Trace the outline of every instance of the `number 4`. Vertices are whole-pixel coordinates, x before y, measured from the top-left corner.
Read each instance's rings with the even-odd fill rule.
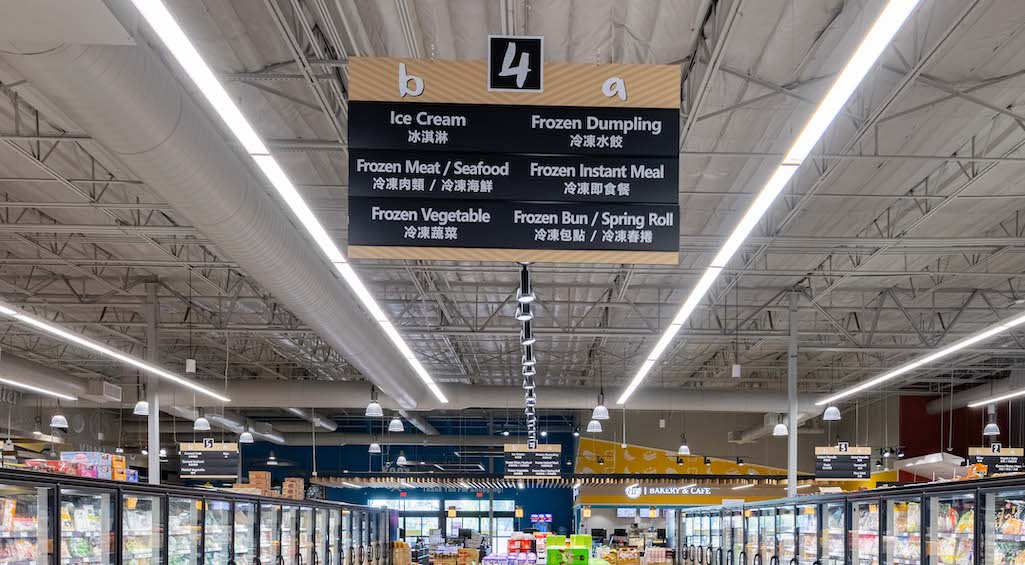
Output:
[[[527,52],[521,53],[519,64],[515,67],[511,66],[515,57],[516,48],[514,42],[510,42],[507,47],[501,68],[499,72],[499,76],[516,76],[517,87],[522,88],[530,71],[529,62],[529,56]]]

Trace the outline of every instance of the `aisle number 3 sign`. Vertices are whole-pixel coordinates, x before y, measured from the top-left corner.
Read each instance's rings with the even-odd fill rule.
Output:
[[[543,36],[517,36],[491,35],[489,39],[487,66],[488,92],[544,92]],[[424,79],[408,70],[405,63],[398,63],[398,86],[400,97],[418,97],[423,94],[426,85]],[[625,80],[618,76],[609,76],[602,85],[602,94],[608,98],[618,97],[622,101],[627,101],[627,89]]]

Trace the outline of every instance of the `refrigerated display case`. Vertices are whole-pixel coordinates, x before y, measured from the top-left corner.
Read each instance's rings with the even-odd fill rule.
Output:
[[[354,537],[352,531],[353,511],[348,509],[344,509],[342,519],[342,529],[343,565],[354,565],[355,561]]]
[[[739,561],[742,565],[746,563],[754,563],[755,556],[759,553],[759,541],[758,512],[753,509],[745,509],[746,537],[743,559]]]
[[[12,565],[27,565],[33,563],[53,563],[53,550],[54,525],[51,520],[52,488],[12,482],[5,482],[0,485],[0,544],[0,559],[4,563]]]
[[[926,528],[926,560],[929,565],[941,564],[946,565],[972,565],[975,554],[975,493],[970,492],[930,495],[926,497],[926,514],[929,518]]]
[[[776,507],[777,517],[777,534],[776,538],[777,546],[776,555],[780,563],[791,563],[791,560],[795,559],[797,554],[796,545],[796,527],[794,514],[795,510],[793,506],[787,505]]]
[[[328,565],[342,565],[342,542],[340,538],[342,534],[342,509],[329,509],[327,553],[324,562]]]
[[[851,503],[851,524],[849,540],[852,563],[866,565],[879,565],[879,547],[880,543],[879,530],[879,501],[856,501]]]
[[[204,517],[204,537],[203,550],[204,558],[203,565],[227,565],[231,558],[232,549],[231,540],[231,503],[226,500],[209,500],[205,502]]]
[[[744,550],[744,523],[743,510],[740,508],[732,508],[728,510],[728,526],[730,531],[729,538],[730,543],[727,549],[726,560],[726,564],[738,564],[742,563],[740,557]]]
[[[797,561],[798,565],[813,565],[819,558],[819,504],[805,504],[796,506]]]
[[[234,562],[243,565],[249,565],[253,564],[258,552],[257,537],[256,503],[247,501],[235,501],[234,506],[233,539]]]
[[[921,561],[922,547],[921,504],[918,499],[891,499],[886,501],[886,518],[884,534],[884,562],[902,565],[919,565]]]
[[[313,558],[312,563],[315,565],[323,565],[323,560],[328,554],[327,546],[328,524],[328,512],[326,508],[314,508],[315,516],[314,520],[315,526],[313,536]]]
[[[709,513],[710,535],[709,551],[706,556],[706,563],[712,563],[712,560],[722,560],[723,537],[724,529],[722,525],[722,514],[718,511]]]
[[[775,544],[776,536],[775,509],[771,508],[759,508],[758,513],[759,545],[758,552],[760,563],[755,565],[770,565],[770,559],[776,555],[776,549]]]
[[[822,562],[826,565],[844,565],[846,557],[846,503],[842,500],[822,503],[822,531],[821,548],[823,555]]]
[[[126,492],[122,494],[122,528],[121,532],[122,544],[121,548],[122,562],[129,565],[159,565],[163,563],[164,513],[164,496]]]
[[[280,562],[281,565],[296,565],[298,556],[298,507],[287,505],[281,506],[281,532],[280,537],[281,541]]]
[[[281,536],[281,505],[260,502],[260,558],[263,563],[270,565],[278,562],[278,557],[282,555]]]
[[[985,565],[1018,565],[1025,562],[1025,489],[1018,488],[988,492],[983,496],[985,515],[983,521],[985,525],[983,532]]]
[[[313,555],[314,551],[313,542],[313,532],[314,528],[313,519],[314,516],[313,509],[308,507],[301,507],[299,510],[299,528],[298,532],[299,550],[299,565],[309,565],[313,563]]]
[[[106,565],[115,563],[117,558],[114,527],[115,513],[115,492],[73,487],[60,489],[60,561],[65,564],[78,563],[92,563]]]
[[[202,542],[201,513],[202,501],[197,498],[170,497],[168,503],[169,521],[168,534],[168,565],[198,565]]]

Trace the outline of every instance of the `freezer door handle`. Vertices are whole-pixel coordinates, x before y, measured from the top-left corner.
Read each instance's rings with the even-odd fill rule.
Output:
[[[716,549],[715,560],[716,558],[716,563],[718,563],[718,565],[722,565],[723,563],[723,551],[721,547]]]
[[[727,561],[728,565],[734,565],[733,554],[733,553],[732,549],[731,549],[727,551]]]
[[[759,553],[754,556],[753,561],[753,565],[762,565],[763,561],[762,555]]]
[[[770,559],[770,565],[779,565],[779,561],[778,557],[774,555]]]
[[[258,558],[260,557],[254,557],[253,560],[253,565],[261,565],[261,560]]]

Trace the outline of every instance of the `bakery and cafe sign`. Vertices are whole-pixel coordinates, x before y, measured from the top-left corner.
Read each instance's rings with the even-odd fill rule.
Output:
[[[712,487],[686,486],[650,486],[630,485],[625,488],[625,495],[631,499],[637,499],[643,496],[677,496],[708,495],[712,494]]]
[[[350,257],[385,259],[677,264],[679,249],[679,145],[680,65],[545,63],[542,37],[490,36],[487,60],[470,61],[353,57],[349,63],[349,156],[348,249]]]

